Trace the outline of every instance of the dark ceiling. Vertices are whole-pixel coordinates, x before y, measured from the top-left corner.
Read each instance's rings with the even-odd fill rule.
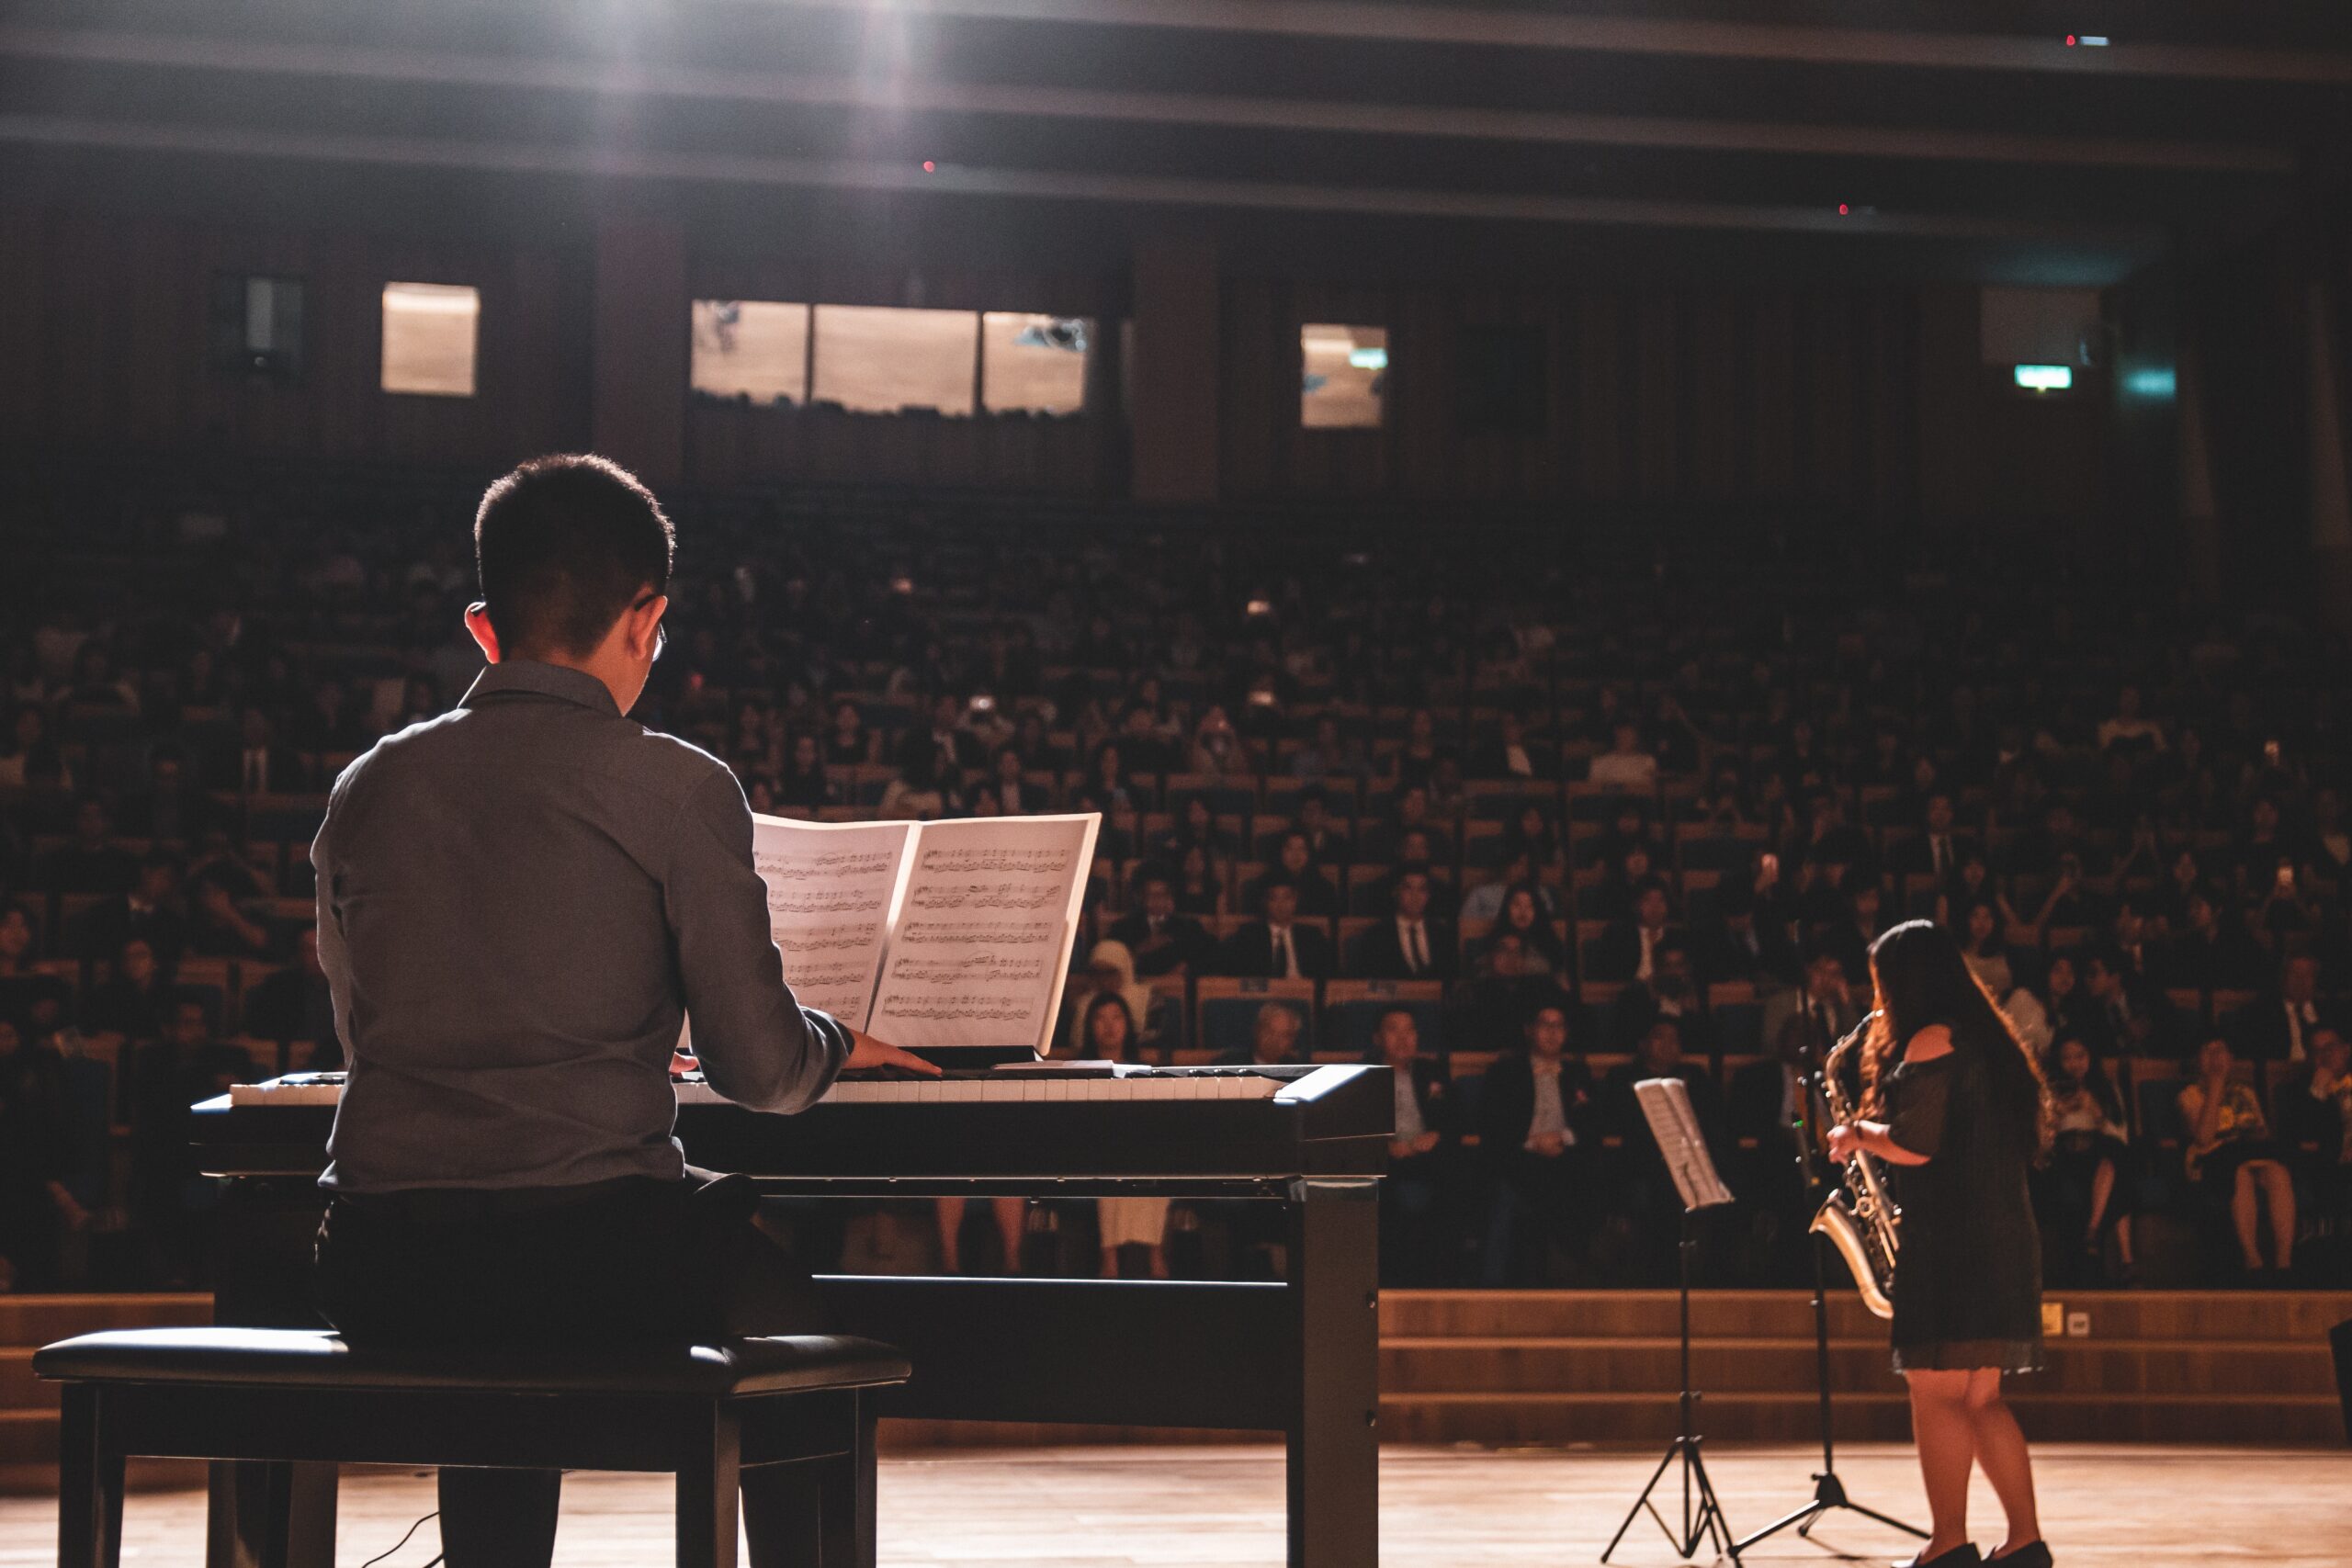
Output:
[[[1545,265],[1558,260],[2102,282],[2268,221],[2306,190],[2337,184],[2352,138],[2352,25],[2342,5],[2267,6],[2251,20],[2207,5],[1552,3],[1294,0],[610,0],[596,4],[18,1],[0,22],[0,177],[36,197],[172,200],[274,217],[325,200],[382,221],[425,205],[445,224],[515,222],[518,212],[581,215],[614,193],[681,206],[759,243],[763,210],[782,229],[886,205],[900,225],[960,234],[1045,230],[1110,254],[1136,226],[1202,225],[1244,254],[1321,248],[1362,267],[1440,254]]]

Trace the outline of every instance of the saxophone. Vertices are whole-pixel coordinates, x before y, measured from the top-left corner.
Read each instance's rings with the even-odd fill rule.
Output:
[[[1872,1156],[1858,1148],[1846,1164],[1842,1185],[1823,1202],[1808,1231],[1826,1236],[1850,1269],[1866,1307],[1880,1318],[1893,1317],[1892,1294],[1899,1242],[1900,1211],[1886,1193]],[[1854,1115],[1839,1075],[1846,1057],[1864,1039],[1878,1015],[1873,1011],[1833,1047],[1823,1063],[1820,1084],[1831,1127],[1850,1122]]]

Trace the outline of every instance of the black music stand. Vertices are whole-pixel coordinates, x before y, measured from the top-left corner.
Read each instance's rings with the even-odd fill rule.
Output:
[[[1731,1202],[1734,1197],[1715,1171],[1683,1079],[1645,1079],[1635,1085],[1637,1098],[1682,1200],[1679,1251],[1680,1382],[1679,1431],[1600,1559],[1606,1564],[1636,1517],[1646,1509],[1685,1561],[1693,1558],[1702,1540],[1713,1540],[1717,1552],[1737,1562],[1739,1551],[1703,1465],[1701,1437],[1695,1429],[1695,1408],[1702,1395],[1690,1386],[1690,1273],[1695,1244],[1692,1216],[1701,1210]],[[1658,1510],[1652,1497],[1657,1485],[1678,1459],[1681,1461],[1680,1530]]]
[[[1815,1489],[1808,1503],[1736,1543],[1733,1555],[1793,1525],[1800,1537],[1810,1540],[1810,1530],[1822,1514],[1840,1508],[1926,1540],[1929,1532],[1851,1501],[1835,1470],[1831,1372],[1826,1297],[1825,1236],[1808,1234],[1814,1278],[1812,1306],[1816,1330],[1816,1368],[1823,1469],[1812,1476]],[[1803,1122],[1816,1120],[1814,1108],[1817,1099],[1817,1076],[1807,1077],[1807,1104],[1800,1122],[1796,1159],[1808,1195],[1817,1192],[1816,1172]]]

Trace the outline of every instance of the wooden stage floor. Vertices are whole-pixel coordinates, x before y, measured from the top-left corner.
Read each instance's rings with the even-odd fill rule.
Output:
[[[885,1457],[880,1478],[882,1563],[906,1568],[957,1562],[1025,1568],[1276,1568],[1283,1562],[1281,1450],[1261,1447],[1093,1448],[937,1450]],[[2037,1470],[2048,1537],[2065,1568],[2157,1568],[2209,1562],[2336,1568],[2352,1559],[2352,1455],[2337,1450],[2069,1445],[2042,1450]],[[1465,1568],[1592,1563],[1655,1461],[1657,1450],[1392,1449],[1384,1451],[1383,1562],[1390,1568]],[[636,1568],[670,1562],[667,1478],[594,1474],[568,1479],[556,1562],[570,1568]],[[1752,1531],[1804,1499],[1817,1450],[1727,1446],[1710,1464],[1735,1528]],[[342,1494],[339,1568],[356,1568],[390,1548],[432,1501],[431,1482],[413,1472],[351,1472]],[[194,1491],[133,1492],[127,1509],[125,1561],[144,1568],[191,1568],[201,1562],[202,1496]],[[1810,1543],[1785,1533],[1746,1554],[1752,1564],[1883,1562],[1908,1552],[1902,1537],[1850,1515],[1826,1522]],[[1839,1470],[1857,1501],[1924,1521],[1918,1481],[1907,1449],[1872,1444],[1839,1452]],[[0,1566],[53,1562],[55,1503],[47,1497],[0,1497]],[[1677,1561],[1655,1527],[1643,1520],[1614,1561],[1637,1567]],[[423,1568],[438,1548],[429,1523],[383,1568]],[[1980,1477],[1973,1520],[1984,1545],[1996,1542],[2000,1517]]]

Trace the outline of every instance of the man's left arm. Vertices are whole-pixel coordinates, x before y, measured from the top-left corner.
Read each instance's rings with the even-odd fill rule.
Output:
[[[770,932],[766,886],[753,865],[752,817],[739,784],[728,773],[715,772],[695,789],[674,820],[664,885],[666,912],[673,934],[696,1055],[713,1089],[729,1100],[762,1111],[796,1111],[820,1097],[847,1061],[854,1044],[849,1030],[828,1013],[799,1006],[783,979],[781,959]]]
[[[339,786],[330,796],[329,807],[310,851],[314,877],[315,919],[320,964],[327,982],[332,1004],[333,1024],[346,1067],[354,1059],[349,1035],[350,964],[347,948],[334,905],[338,891],[332,840],[335,809],[343,795]]]

